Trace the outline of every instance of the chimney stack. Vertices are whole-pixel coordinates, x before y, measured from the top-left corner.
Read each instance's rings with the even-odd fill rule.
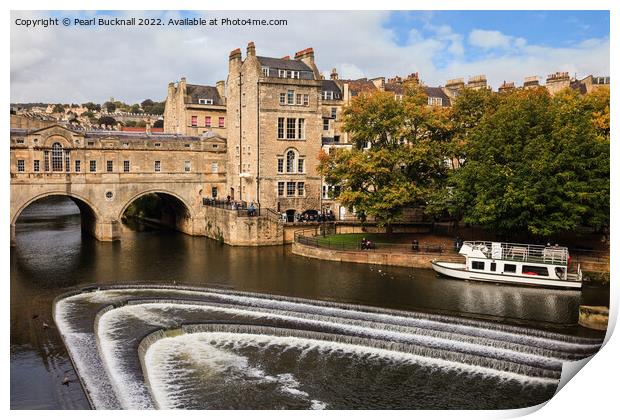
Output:
[[[216,82],[216,89],[221,99],[224,100],[225,96],[225,81],[221,80]]]
[[[229,61],[238,60],[240,61],[241,59],[241,52],[240,48],[238,48],[236,49],[231,51],[229,55]]]
[[[295,58],[296,60],[300,60],[306,63],[306,64],[310,64],[310,63],[314,64],[314,52],[312,47],[299,51],[295,54]]]
[[[246,58],[252,56],[256,56],[256,51],[254,42],[249,42],[247,46],[246,53],[247,54]]]
[[[338,80],[338,74],[336,68],[333,68],[330,75],[330,79],[333,80]]]

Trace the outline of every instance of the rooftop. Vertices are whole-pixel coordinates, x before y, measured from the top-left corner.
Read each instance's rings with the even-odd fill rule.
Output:
[[[186,93],[190,99],[190,103],[197,104],[199,103],[199,99],[209,99],[213,101],[213,105],[225,105],[223,100],[218,93],[217,88],[212,86],[202,85],[186,84]]]
[[[300,71],[305,71],[312,72],[312,69],[306,64],[300,60],[293,60],[286,58],[275,58],[260,56],[256,56],[261,66],[272,68],[287,70]]]

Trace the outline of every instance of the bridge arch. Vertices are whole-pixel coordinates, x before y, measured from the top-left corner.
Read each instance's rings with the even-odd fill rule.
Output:
[[[175,192],[166,189],[158,188],[145,190],[133,195],[127,200],[118,213],[117,219],[122,221],[128,208],[135,202],[141,198],[152,194],[157,196],[162,201],[163,205],[161,209],[162,213],[156,221],[160,224],[175,229],[188,234],[194,234],[194,222],[195,212],[192,206],[188,203],[186,199]]]
[[[11,244],[15,244],[15,228],[20,216],[27,207],[40,200],[50,197],[68,197],[73,201],[80,211],[81,223],[81,230],[99,239],[103,236],[102,227],[103,218],[98,208],[89,200],[81,195],[64,191],[49,191],[44,193],[38,194],[30,198],[17,208],[11,218],[10,228]]]
[[[95,220],[99,220],[102,218],[100,212],[96,206],[86,198],[78,194],[65,191],[50,191],[36,195],[30,198],[16,210],[11,219],[11,225],[14,226],[23,210],[35,202],[42,199],[53,196],[62,196],[71,198],[76,205],[77,205],[81,212],[85,211],[90,213],[94,216]]]

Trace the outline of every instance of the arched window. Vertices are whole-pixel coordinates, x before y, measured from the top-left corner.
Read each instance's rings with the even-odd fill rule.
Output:
[[[57,142],[52,145],[52,171],[62,171],[63,169],[63,149],[60,143]]]
[[[286,155],[286,169],[287,173],[294,173],[295,171],[295,153],[293,150],[289,150]]]

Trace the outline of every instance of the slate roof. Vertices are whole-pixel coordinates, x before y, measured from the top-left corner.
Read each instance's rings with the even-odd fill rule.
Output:
[[[442,106],[450,106],[450,99],[440,87],[427,87],[429,86],[425,87],[426,92],[429,97],[440,98],[442,98]]]
[[[212,86],[200,85],[186,84],[186,95],[190,97],[189,103],[195,104],[199,104],[199,99],[213,99],[213,105],[225,105],[216,88]]]
[[[268,57],[256,56],[261,66],[278,69],[297,71],[305,71],[312,72],[311,68],[300,60],[288,59],[281,59]]]
[[[353,80],[344,80],[342,81],[349,84],[349,88],[353,97],[362,92],[365,92],[377,90],[375,85],[372,82],[365,78],[361,79]]]
[[[385,91],[393,92],[396,94],[400,94],[401,96],[404,92],[404,88],[402,83],[386,83],[384,87],[385,87]]]
[[[332,92],[340,94],[340,98],[342,93],[340,88],[336,82],[330,79],[331,80],[321,80],[321,90],[324,91],[332,91]]]

